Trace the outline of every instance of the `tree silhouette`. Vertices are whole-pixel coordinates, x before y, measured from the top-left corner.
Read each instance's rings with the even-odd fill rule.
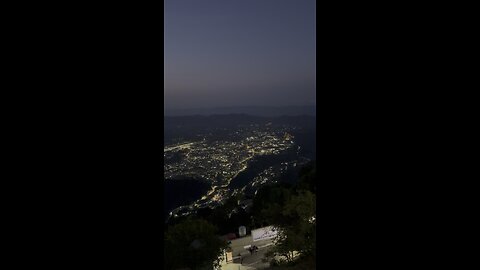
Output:
[[[204,220],[198,219],[192,219],[188,218],[182,222],[174,225],[167,230],[164,235],[165,251],[164,249],[165,263],[165,269],[177,269],[187,267],[191,269],[201,269],[205,267],[211,267],[218,262],[218,257],[227,246],[226,241],[220,240],[216,233],[216,227]]]

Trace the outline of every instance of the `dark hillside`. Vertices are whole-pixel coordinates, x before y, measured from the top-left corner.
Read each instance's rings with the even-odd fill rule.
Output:
[[[182,178],[180,179],[168,179],[164,181],[165,185],[164,192],[164,218],[167,217],[169,212],[177,207],[184,205],[189,204],[200,198],[210,189],[210,185],[205,181],[199,179],[191,178]]]

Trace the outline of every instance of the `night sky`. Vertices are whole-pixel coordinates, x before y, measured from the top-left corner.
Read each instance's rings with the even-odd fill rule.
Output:
[[[166,109],[200,108],[238,106],[267,106],[310,105],[315,104],[316,67],[315,0],[165,0],[164,49],[164,92]]]

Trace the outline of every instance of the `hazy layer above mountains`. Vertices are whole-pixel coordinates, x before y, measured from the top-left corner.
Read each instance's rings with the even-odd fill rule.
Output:
[[[165,116],[176,116],[199,115],[211,115],[234,114],[245,114],[257,116],[266,116],[270,117],[277,116],[288,116],[305,115],[316,116],[316,106],[313,105],[309,106],[292,106],[274,107],[254,106],[232,107],[207,108],[185,109],[165,109]]]

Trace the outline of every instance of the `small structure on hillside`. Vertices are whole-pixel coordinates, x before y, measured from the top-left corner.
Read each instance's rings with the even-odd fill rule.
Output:
[[[240,237],[244,237],[246,234],[246,227],[244,226],[240,226],[239,229],[239,235]]]

